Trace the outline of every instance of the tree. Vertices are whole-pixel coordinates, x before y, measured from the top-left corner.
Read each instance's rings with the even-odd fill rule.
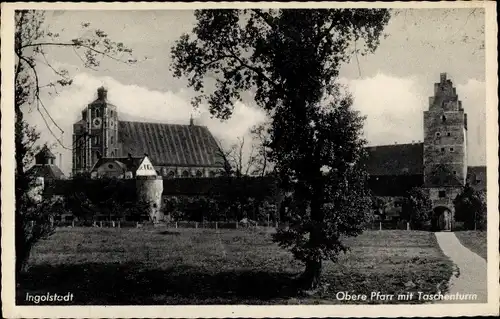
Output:
[[[256,152],[252,159],[254,163],[253,166],[252,175],[259,176],[263,177],[272,172],[274,167],[273,163],[269,159],[269,136],[266,134],[269,128],[266,122],[265,124],[255,125],[251,130],[251,134],[253,138],[255,146]]]
[[[46,47],[57,47],[70,49],[79,56],[84,66],[88,68],[97,68],[101,62],[99,57],[108,58],[130,64],[136,62],[131,56],[132,50],[119,43],[114,42],[109,39],[106,33],[101,30],[94,30],[81,37],[66,41],[60,40],[60,34],[46,29],[44,11],[38,10],[15,10],[15,23],[14,48],[16,60],[15,65],[15,100],[14,104],[15,118],[15,145],[16,149],[15,158],[16,165],[15,170],[15,230],[16,272],[21,271],[26,265],[32,246],[41,238],[51,233],[46,211],[34,209],[34,203],[29,200],[26,195],[31,187],[31,179],[26,172],[26,165],[30,163],[35,144],[39,137],[35,130],[24,119],[24,114],[34,107],[47,123],[47,117],[57,125],[45,108],[40,94],[43,89],[55,90],[72,84],[72,80],[67,69],[56,69],[49,61],[46,54]],[[44,65],[50,68],[54,73],[55,79],[46,83],[42,82],[39,76],[39,65]],[[90,31],[88,23],[82,23],[82,29]],[[60,145],[62,143],[54,136]],[[45,202],[39,205],[49,205]],[[36,212],[43,215],[38,216]]]
[[[475,229],[486,229],[487,213],[486,197],[484,192],[477,191],[468,184],[466,184],[463,189],[454,200],[455,216],[456,220],[463,222],[465,227],[470,230]]]
[[[430,199],[428,192],[421,188],[415,187],[408,191],[403,201],[402,210],[402,218],[410,223],[411,229],[420,229],[426,222],[430,221],[431,217],[432,209],[432,202]]]
[[[366,188],[366,174],[361,164],[364,142],[360,137],[364,119],[351,109],[352,99],[338,84],[337,78],[341,64],[347,62],[353,54],[373,52],[377,47],[384,28],[391,14],[386,9],[343,9],[297,10],[275,9],[271,10],[250,9],[246,10],[199,10],[195,12],[197,23],[191,34],[183,34],[172,49],[174,76],[187,76],[189,85],[199,94],[192,100],[195,107],[202,103],[208,103],[211,114],[224,120],[231,116],[235,100],[241,100],[243,92],[251,91],[255,103],[266,112],[269,119],[269,158],[275,165],[277,175],[284,190],[293,192],[295,204],[290,228],[278,232],[275,240],[292,251],[296,258],[304,262],[303,284],[310,289],[319,286],[323,259],[334,259],[347,248],[340,241],[341,235],[358,235],[362,230],[362,223],[369,208],[369,198]]]
[[[377,212],[375,213],[380,216],[382,220],[385,220],[386,218],[387,201],[384,197],[378,196],[373,196],[371,201],[373,210]]]

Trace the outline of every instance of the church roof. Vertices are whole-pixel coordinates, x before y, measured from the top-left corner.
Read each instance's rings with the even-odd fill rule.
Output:
[[[423,143],[416,143],[412,144],[402,144],[365,147],[368,154],[367,159],[365,163],[367,171],[370,175],[391,175],[395,176],[400,175],[419,175],[423,174]]]
[[[154,166],[183,166],[222,167],[222,162],[218,154],[218,147],[215,139],[210,132],[207,127],[194,125],[186,125],[140,122],[120,121],[118,129],[122,155],[124,156],[129,153],[134,156],[147,154]]]
[[[30,168],[27,172],[27,174],[37,177],[42,177],[47,180],[48,179],[64,179],[65,177],[64,173],[62,172],[58,166],[49,164],[36,164]]]

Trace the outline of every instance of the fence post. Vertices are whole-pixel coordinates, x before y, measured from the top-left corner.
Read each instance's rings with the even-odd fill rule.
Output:
[[[216,220],[215,225],[215,229],[218,229],[218,224]]]
[[[409,222],[407,222],[406,225],[407,225],[406,229],[409,230],[410,230]]]
[[[238,221],[236,221],[235,226],[237,230],[238,228]]]
[[[276,221],[276,227],[275,225],[276,229],[278,229],[279,225],[278,221]]]
[[[115,221],[112,221],[112,227],[115,228]]]
[[[118,226],[116,227],[121,228],[121,223],[122,222],[118,221]]]
[[[195,222],[195,227],[197,230],[198,226],[198,222]]]
[[[178,226],[177,222],[175,222],[175,223],[175,227],[177,230]]]
[[[103,225],[103,222],[101,220],[100,222],[100,226],[102,229]]]
[[[380,221],[379,223],[379,229],[381,232],[382,229],[382,225]]]
[[[34,227],[34,221],[32,219],[30,225],[31,223],[31,227]]]
[[[75,227],[75,223],[73,219],[72,221],[72,225],[73,229]]]
[[[139,222],[136,222],[136,228],[139,228]]]

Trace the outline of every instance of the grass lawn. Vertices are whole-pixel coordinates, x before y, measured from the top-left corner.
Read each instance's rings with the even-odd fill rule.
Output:
[[[336,293],[344,291],[354,294],[368,294],[379,291],[384,294],[394,294],[412,291],[436,292],[439,285],[443,290],[452,272],[452,263],[441,253],[433,233],[414,231],[368,231],[358,237],[345,239],[352,251],[340,257],[337,263],[329,262],[324,265],[324,277],[330,285],[326,290],[313,296],[306,295],[294,289],[294,278],[302,272],[303,266],[295,260],[290,253],[273,243],[269,232],[253,230],[164,229],[160,228],[138,229],[61,228],[49,239],[39,242],[32,252],[30,269],[17,280],[17,304],[26,304],[26,293],[74,293],[74,304],[117,305],[241,304],[344,304],[349,302],[336,300]],[[422,301],[369,300],[355,303],[417,303]]]
[[[486,260],[487,260],[487,231],[459,231],[454,233],[461,243],[463,245]]]

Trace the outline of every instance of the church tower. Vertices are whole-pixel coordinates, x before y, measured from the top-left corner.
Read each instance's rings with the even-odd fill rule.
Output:
[[[118,121],[117,108],[108,102],[107,97],[107,90],[103,87],[97,88],[97,99],[86,107],[82,112],[82,119],[74,124],[73,133],[73,174],[84,172],[89,172],[100,157],[116,157],[118,154]]]
[[[429,110],[424,112],[424,187],[428,189],[434,208],[439,207],[443,210],[448,210],[453,214],[453,200],[464,185],[466,180],[467,172],[467,117],[451,80],[447,79],[446,73],[441,73],[439,82],[434,84],[434,96],[429,98]]]

